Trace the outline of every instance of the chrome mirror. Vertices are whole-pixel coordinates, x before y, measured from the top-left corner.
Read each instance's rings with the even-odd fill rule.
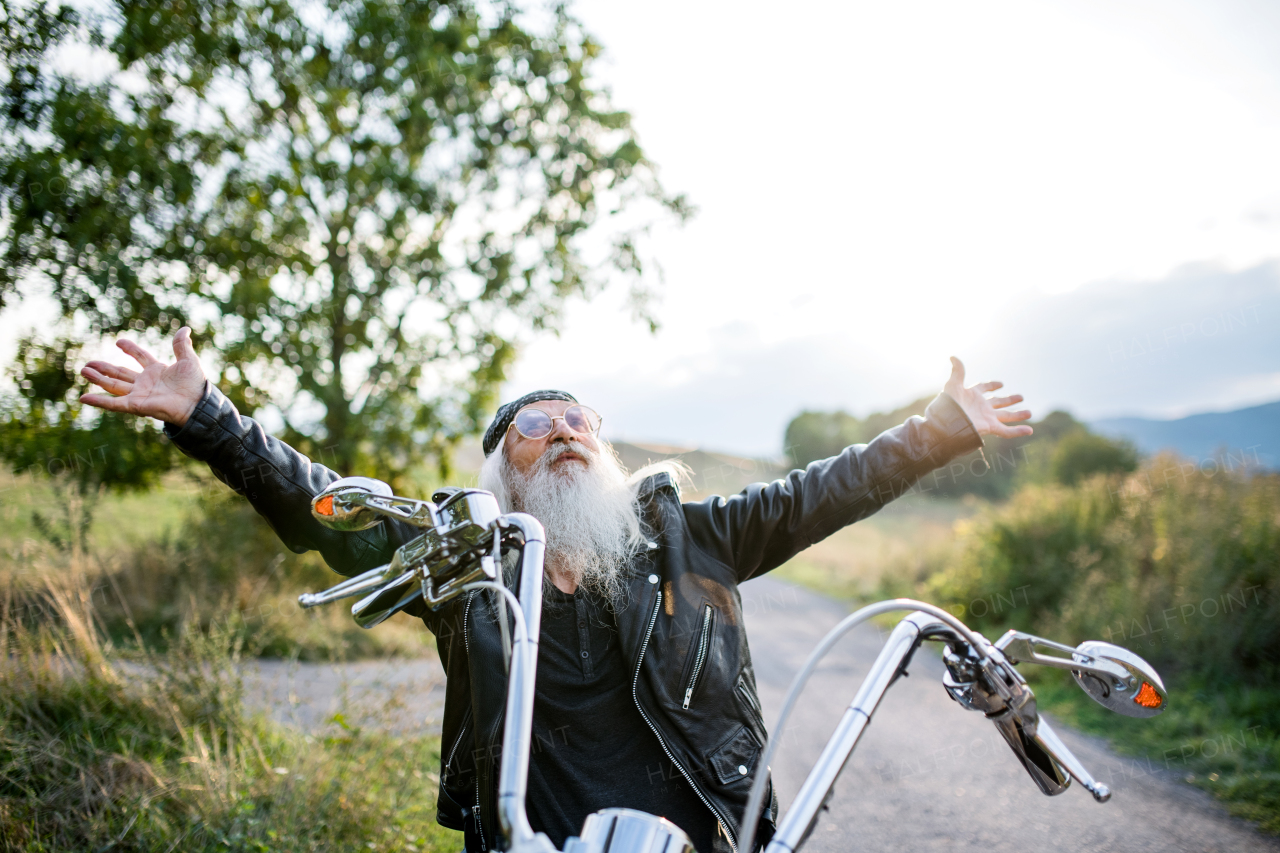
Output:
[[[1102,677],[1085,669],[1073,670],[1073,676],[1080,687],[1093,699],[1108,709],[1127,716],[1141,718],[1152,717],[1164,711],[1167,699],[1167,692],[1158,673],[1144,659],[1125,648],[1101,641],[1088,641],[1079,645],[1073,654],[1073,659],[1086,666],[1100,662],[1119,668],[1125,673],[1124,679]]]
[[[1011,630],[994,644],[1012,663],[1028,662],[1071,671],[1081,688],[1104,707],[1130,717],[1152,717],[1163,710],[1167,697],[1165,687],[1153,667],[1137,655],[1119,646],[1099,641],[1087,641],[1074,648],[1020,632]]]
[[[345,477],[334,482],[313,498],[311,508],[313,517],[328,528],[339,531],[351,532],[369,529],[382,521],[381,515],[367,507],[369,498],[389,498],[393,496],[392,488],[382,481],[363,477]]]

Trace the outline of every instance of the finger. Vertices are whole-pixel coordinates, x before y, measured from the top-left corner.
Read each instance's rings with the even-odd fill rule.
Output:
[[[133,383],[106,376],[90,367],[86,367],[81,370],[81,375],[94,384],[115,395],[126,395],[133,389]]]
[[[126,413],[130,411],[130,405],[126,397],[119,397],[107,394],[95,394],[84,394],[79,398],[81,403],[110,411]]]
[[[1006,407],[1023,401],[1024,397],[1016,394],[1012,396],[991,398],[988,401],[992,408],[998,409]]]
[[[191,341],[191,331],[190,327],[182,326],[175,335],[173,342],[173,350],[175,355],[178,360],[189,359],[196,359],[196,354]]]
[[[1012,438],[1029,436],[1033,434],[1033,428],[1027,425],[1013,426],[1007,426],[1003,424],[998,424],[990,430],[990,434],[1004,438]]]
[[[1014,423],[1020,421],[1029,419],[1033,414],[1027,410],[1014,410],[1012,411],[1000,411],[996,413],[997,419],[1002,423]]]
[[[86,367],[93,369],[106,376],[130,382],[135,382],[138,377],[138,373],[126,367],[106,362],[93,360],[87,363]]]
[[[963,364],[957,357],[953,356],[950,359],[952,366],[952,372],[947,384],[956,383],[962,388],[965,374],[965,369]]]
[[[134,342],[122,339],[116,342],[118,347],[137,361],[144,369],[154,364],[160,363],[154,356]]]
[[[987,393],[1003,387],[1003,383],[999,381],[988,381],[976,385],[971,389],[979,393]]]

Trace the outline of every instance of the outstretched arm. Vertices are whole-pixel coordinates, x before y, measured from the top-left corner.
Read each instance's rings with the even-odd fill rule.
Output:
[[[804,471],[794,470],[786,477],[768,484],[755,484],[730,498],[716,497],[682,506],[693,539],[736,571],[739,582],[777,567],[798,552],[847,525],[871,515],[892,500],[912,490],[925,475],[960,456],[982,447],[982,435],[1007,437],[1031,435],[1032,427],[1017,423],[1029,419],[1030,411],[1008,409],[1023,399],[1021,395],[991,398],[985,395],[1002,387],[1001,382],[986,382],[965,388],[963,363],[953,357],[952,372],[943,392],[927,407],[924,418],[912,417],[905,424],[885,431],[867,444],[852,445],[836,456],[811,463]]]
[[[329,565],[342,574],[352,575],[388,561],[394,549],[417,532],[389,521],[361,533],[339,533],[323,527],[310,516],[310,500],[339,476],[269,434],[254,420],[239,414],[229,400],[208,381],[192,346],[190,328],[183,327],[172,341],[176,362],[166,365],[131,340],[119,340],[116,345],[140,364],[141,372],[102,361],[91,361],[80,373],[107,392],[82,395],[81,402],[107,410],[152,417],[166,422],[165,433],[186,456],[207,463],[216,477],[250,502],[292,551],[319,550]]]

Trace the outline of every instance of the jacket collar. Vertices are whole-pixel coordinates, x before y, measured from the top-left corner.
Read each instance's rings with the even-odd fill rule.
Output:
[[[679,495],[679,487],[672,476],[667,471],[661,471],[645,478],[641,483],[638,489],[638,496],[642,499],[649,497],[663,488],[669,488]]]

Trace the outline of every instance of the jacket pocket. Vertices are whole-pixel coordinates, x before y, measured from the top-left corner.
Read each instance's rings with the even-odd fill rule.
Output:
[[[736,689],[742,699],[763,727],[763,718],[762,709],[759,703],[758,698],[747,682],[745,675],[739,674],[736,684]]]
[[[682,708],[687,710],[690,706],[694,692],[705,667],[707,657],[709,653],[714,617],[714,607],[707,603],[704,607],[696,644],[694,648],[694,657],[693,666],[684,690]]]
[[[470,752],[466,744],[466,738],[470,732],[472,720],[472,710],[468,707],[464,716],[460,731],[444,761],[441,776],[441,789],[449,789],[451,793],[465,790],[465,782],[460,778],[466,775],[468,770],[473,771],[474,767],[468,767],[466,759]]]
[[[749,778],[753,771],[761,750],[761,744],[747,726],[739,725],[731,737],[713,752],[709,757],[709,764],[721,784],[726,785]]]
[[[471,728],[471,709],[467,708],[463,718],[462,725],[448,752],[443,753],[437,807],[437,821],[447,828],[464,831],[471,816],[472,808],[469,804],[470,794],[470,777],[474,775],[474,768],[468,760],[471,750],[467,741]]]

